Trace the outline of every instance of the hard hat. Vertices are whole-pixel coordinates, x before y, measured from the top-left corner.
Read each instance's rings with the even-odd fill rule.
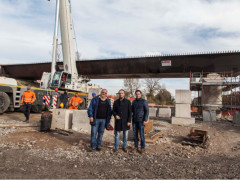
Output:
[[[58,88],[55,88],[55,91],[58,91]]]
[[[64,108],[64,104],[62,102],[60,105],[60,108]]]
[[[93,91],[92,96],[96,95],[95,91],[94,93]]]

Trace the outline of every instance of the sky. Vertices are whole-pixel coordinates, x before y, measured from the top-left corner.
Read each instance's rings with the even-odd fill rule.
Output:
[[[72,6],[72,13],[74,24],[77,48],[80,53],[80,59],[93,59],[116,58],[123,57],[183,53],[220,51],[231,50],[239,50],[240,44],[240,13],[239,9],[240,5],[240,0],[136,0],[71,0]],[[47,62],[51,61],[52,42],[54,29],[55,9],[55,0],[48,1],[46,0],[0,0],[0,64],[21,63],[30,63]],[[175,89],[189,89],[189,79],[160,79],[167,89],[174,95]],[[123,88],[123,79],[108,80],[92,80],[92,83],[97,83],[102,87],[108,89],[110,94],[115,94],[119,89]]]

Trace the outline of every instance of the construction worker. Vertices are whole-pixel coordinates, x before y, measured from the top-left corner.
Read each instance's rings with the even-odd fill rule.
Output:
[[[77,93],[76,92],[75,96],[72,97],[69,103],[69,109],[78,109],[79,103],[80,105],[83,101],[80,97],[79,98]]]
[[[22,110],[26,118],[27,119],[23,122],[29,122],[29,118],[30,114],[31,106],[36,99],[36,96],[34,92],[30,90],[32,89],[29,87],[28,86],[27,91],[24,92],[22,96],[21,103],[22,106],[23,104]]]

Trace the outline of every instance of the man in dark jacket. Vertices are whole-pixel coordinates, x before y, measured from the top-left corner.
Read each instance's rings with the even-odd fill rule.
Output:
[[[123,151],[126,152],[127,152],[127,148],[126,150],[127,144],[128,130],[130,129],[131,121],[131,103],[129,100],[125,99],[125,91],[122,89],[120,89],[118,95],[119,93],[119,99],[114,102],[113,109],[113,114],[115,118],[115,152],[118,152],[119,144],[119,140],[120,132],[123,131]]]
[[[69,108],[68,107],[68,90],[65,90],[63,94],[61,94],[60,98],[60,102],[63,103],[65,109]]]
[[[135,94],[136,96],[136,100],[133,101],[132,106],[133,119],[132,117],[133,124],[134,138],[134,143],[135,147],[132,152],[135,153],[138,151],[138,133],[140,130],[141,144],[141,149],[140,153],[142,154],[145,153],[145,144],[144,127],[148,120],[149,109],[148,106],[147,101],[144,99],[142,99],[142,93],[140,90],[136,90]]]
[[[93,98],[88,109],[88,116],[90,120],[91,128],[91,146],[93,151],[96,150],[101,151],[101,145],[102,139],[104,132],[105,128],[108,128],[109,126],[110,120],[112,115],[111,104],[110,100],[107,97],[107,91],[106,89],[102,89],[101,94],[100,96],[95,96],[97,97]]]

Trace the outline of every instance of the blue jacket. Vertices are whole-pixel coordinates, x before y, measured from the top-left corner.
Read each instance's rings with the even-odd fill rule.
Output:
[[[96,115],[97,113],[99,100],[100,96],[96,96],[96,97],[92,99],[90,105],[88,109],[88,117],[93,117],[94,121],[92,123],[90,122],[91,125],[95,126],[96,124]],[[108,118],[107,116],[105,127],[108,128],[112,114],[111,103],[109,98],[107,98],[108,106]]]
[[[148,121],[149,110],[147,102],[145,99],[140,98],[140,99],[137,100],[137,99],[133,101],[132,106],[132,107],[133,119],[132,117],[133,122],[139,122]]]

